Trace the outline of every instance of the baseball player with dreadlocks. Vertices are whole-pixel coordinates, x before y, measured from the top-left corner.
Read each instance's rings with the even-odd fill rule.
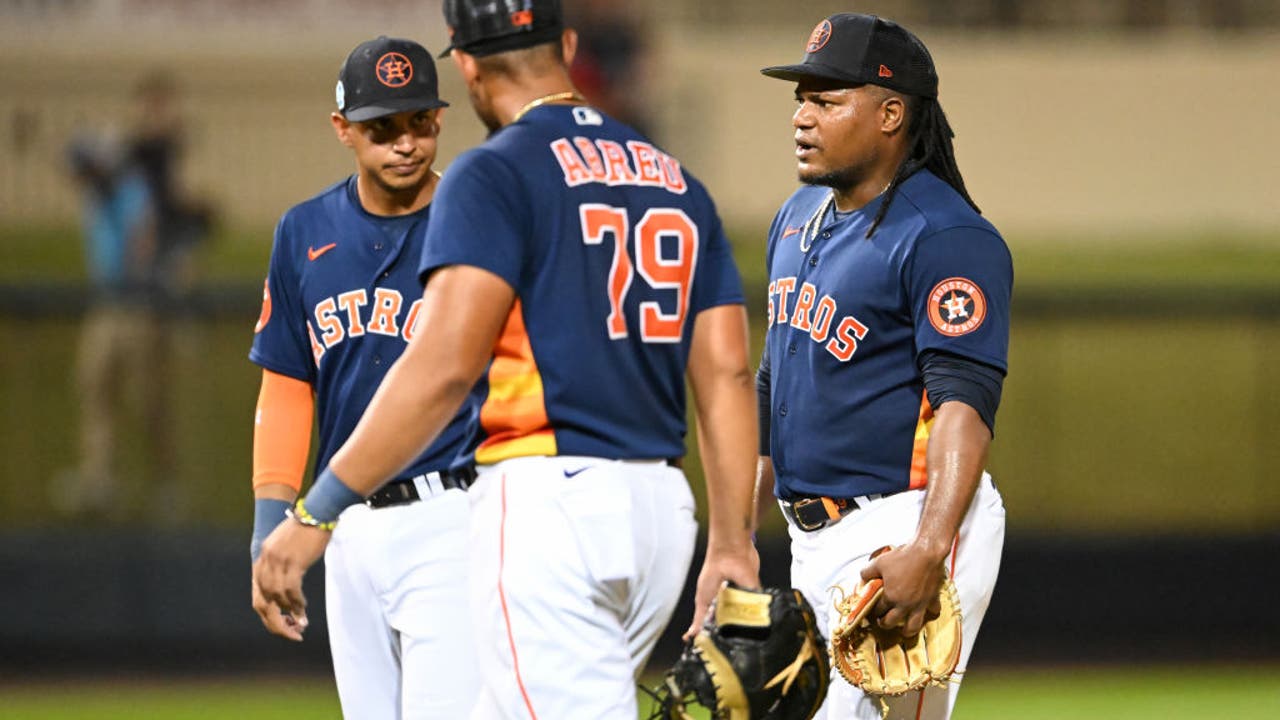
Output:
[[[249,359],[264,368],[254,432],[255,517],[252,556],[258,559],[264,538],[281,523],[301,487],[314,416],[319,422],[318,466],[323,467],[352,432],[380,382],[411,340],[422,305],[418,268],[424,228],[440,178],[433,170],[444,103],[438,96],[434,61],[423,46],[410,40],[380,37],[357,45],[340,69],[331,121],[339,141],[353,151],[357,172],[288,211],[277,226],[264,299]],[[478,696],[480,678],[466,618],[469,503],[465,492],[475,474],[468,462],[474,434],[471,428],[473,406],[469,401],[451,418],[435,443],[416,456],[381,490],[344,511],[326,554],[326,613],[336,679],[344,717],[354,718],[449,720],[466,716]],[[299,642],[306,623],[295,622],[253,584],[253,604],[268,631]]]
[[[841,13],[820,21],[809,38],[800,64],[765,68],[764,75],[795,82],[794,146],[802,187],[781,207],[768,234],[769,326],[757,381],[761,411],[760,487],[773,486],[789,525],[793,553],[792,582],[819,611],[821,630],[828,637],[836,615],[827,589],[837,586],[849,592],[861,579],[882,578],[884,595],[872,612],[880,626],[912,638],[935,608],[944,572],[956,583],[963,622],[963,649],[949,687],[931,687],[892,699],[886,707],[891,718],[947,718],[996,581],[1005,526],[1003,501],[984,469],[1006,366],[1013,262],[1002,238],[971,201],[953,157],[950,128],[938,100],[938,78],[930,55],[919,39],[897,24],[869,15]],[[836,677],[819,718],[879,718],[880,702]],[[871,557],[885,545],[895,549]]]

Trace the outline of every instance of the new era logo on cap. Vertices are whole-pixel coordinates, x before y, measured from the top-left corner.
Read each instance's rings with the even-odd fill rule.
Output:
[[[839,13],[823,20],[813,29],[806,43],[804,59],[802,63],[769,67],[761,71],[767,76],[794,81],[816,78],[846,83],[850,85],[875,84],[907,94],[928,97],[937,97],[938,80],[932,59],[926,47],[917,37],[896,23],[873,15],[850,13]]]
[[[351,52],[341,67],[335,93],[338,110],[350,121],[365,121],[400,112],[425,110],[443,107],[449,105],[438,97],[438,84],[434,61],[424,47],[414,41],[381,36],[375,39],[362,43]]]

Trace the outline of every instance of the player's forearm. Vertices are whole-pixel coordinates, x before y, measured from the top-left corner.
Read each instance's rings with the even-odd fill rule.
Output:
[[[471,266],[447,266],[432,274],[425,292],[413,340],[389,371],[350,438],[332,458],[329,468],[350,491],[366,497],[411,463],[446,427],[492,358],[493,349],[515,299],[514,289],[498,276]]]
[[[770,456],[760,455],[757,462],[754,497],[756,525],[753,531],[758,529],[766,514],[772,508],[776,507],[774,500],[774,490],[775,476]]]
[[[309,383],[264,369],[255,414],[253,453],[254,523],[250,549],[251,557],[256,560],[265,539],[285,517],[287,508],[297,499],[310,448],[310,439],[314,410],[312,387]]]
[[[314,400],[312,387],[309,383],[264,369],[255,414],[253,445],[253,485],[256,498],[292,501],[301,487],[310,449],[311,432],[314,415]]]
[[[984,470],[991,439],[990,431],[975,410],[963,402],[946,402],[936,410],[927,451],[928,481],[926,499],[914,542],[941,561],[950,551],[962,521],[971,503]]]
[[[705,311],[698,316],[690,359],[689,371],[696,404],[699,445],[707,487],[709,544],[748,545],[755,523],[754,500],[757,435],[754,376],[747,363],[745,311],[739,306],[725,306]]]
[[[708,408],[707,413],[699,412],[699,443],[707,489],[708,515],[708,536],[710,544],[737,544],[750,541],[750,536],[755,526],[753,449],[755,428],[751,416],[742,414],[744,408],[737,400],[725,397],[716,409]],[[750,393],[746,394],[745,410],[750,410]]]

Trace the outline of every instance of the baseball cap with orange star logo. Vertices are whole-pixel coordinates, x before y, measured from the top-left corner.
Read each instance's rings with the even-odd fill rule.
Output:
[[[803,60],[797,64],[766,67],[761,72],[766,76],[797,82],[807,79],[822,79],[854,86],[864,84],[878,85],[910,95],[934,98],[938,96],[938,77],[931,55],[921,40],[905,28],[889,20],[872,15],[852,13],[838,13],[820,21],[808,36]]]
[[[375,39],[362,43],[351,52],[341,67],[335,93],[338,111],[350,121],[365,121],[401,112],[441,108],[449,105],[438,97],[438,80],[434,62],[429,52],[420,44],[410,40],[380,36]]]

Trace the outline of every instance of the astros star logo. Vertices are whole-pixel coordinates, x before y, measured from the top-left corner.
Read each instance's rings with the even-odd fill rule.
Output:
[[[985,296],[976,283],[961,277],[951,277],[937,284],[930,293],[927,306],[929,322],[934,329],[945,336],[954,337],[966,334],[978,329],[986,318],[986,307]]]
[[[413,66],[407,57],[397,52],[388,52],[378,59],[375,70],[377,77],[380,82],[388,87],[397,88],[407,85],[413,76]]]
[[[816,52],[826,45],[830,38],[832,31],[832,27],[829,20],[824,19],[814,28],[812,32],[806,47],[806,53],[812,53]]]
[[[958,319],[970,317],[966,308],[968,298],[959,295],[953,291],[948,299],[943,302],[942,306],[948,313],[947,322],[953,322]]]

